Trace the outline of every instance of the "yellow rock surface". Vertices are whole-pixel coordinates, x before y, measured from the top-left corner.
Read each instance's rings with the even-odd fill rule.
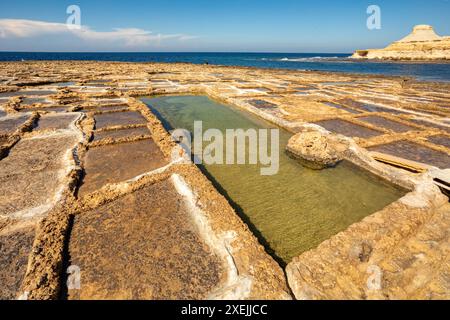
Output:
[[[437,35],[431,26],[427,25],[416,25],[411,34],[400,40],[395,42],[383,49],[378,49],[358,50],[353,54],[352,58],[359,59],[377,59],[400,60],[450,60],[450,36],[442,37]]]

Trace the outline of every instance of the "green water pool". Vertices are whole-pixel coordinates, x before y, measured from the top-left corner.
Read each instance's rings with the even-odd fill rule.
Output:
[[[280,144],[279,173],[269,176],[260,175],[260,166],[250,165],[199,165],[205,174],[213,181],[220,192],[225,195],[241,217],[250,227],[266,248],[281,264],[289,263],[293,257],[315,247],[325,240],[400,198],[406,192],[366,172],[347,162],[342,163],[334,168],[318,171],[304,168],[295,160],[286,155],[284,150],[292,134],[280,128]],[[168,130],[183,128],[193,132],[194,121],[202,121],[204,130],[211,128],[219,129],[224,133],[226,129],[273,128],[277,127],[245,111],[219,103],[204,96],[164,96],[158,97],[141,98],[160,119]]]

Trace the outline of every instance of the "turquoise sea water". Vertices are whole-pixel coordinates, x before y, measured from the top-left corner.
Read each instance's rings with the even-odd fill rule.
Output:
[[[84,60],[107,61],[140,62],[183,62],[199,64],[206,63],[231,66],[244,66],[264,68],[273,68],[303,70],[312,70],[353,73],[410,76],[421,80],[450,81],[450,63],[421,63],[415,62],[407,63],[371,61],[357,61],[349,59],[350,54],[298,53],[38,53],[16,52],[0,52],[0,61],[57,60]]]

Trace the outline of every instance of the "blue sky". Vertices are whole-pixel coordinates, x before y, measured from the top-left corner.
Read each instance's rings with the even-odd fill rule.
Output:
[[[0,2],[0,51],[198,51],[277,52],[351,52],[357,49],[382,47],[407,35],[415,24],[432,24],[439,35],[450,35],[450,25],[449,20],[450,0],[316,0],[312,1],[296,0],[132,0],[125,1],[105,0],[56,0],[13,0]],[[81,8],[83,33],[67,32],[63,25],[67,19],[66,8],[74,4]],[[367,8],[371,3],[381,7],[382,29],[369,31],[366,26]]]

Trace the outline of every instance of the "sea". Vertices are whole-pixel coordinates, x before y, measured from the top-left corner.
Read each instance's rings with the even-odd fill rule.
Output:
[[[142,52],[136,53],[92,53],[18,52],[0,52],[0,61],[61,60],[100,61],[135,62],[164,62],[168,63],[181,62],[200,64],[209,64],[229,66],[244,66],[249,67],[320,71],[352,73],[361,74],[373,74],[393,76],[403,76],[412,77],[422,81],[450,82],[450,63],[440,62],[401,62],[379,61],[362,61],[350,59],[350,54],[310,53],[188,53],[146,53]]]

